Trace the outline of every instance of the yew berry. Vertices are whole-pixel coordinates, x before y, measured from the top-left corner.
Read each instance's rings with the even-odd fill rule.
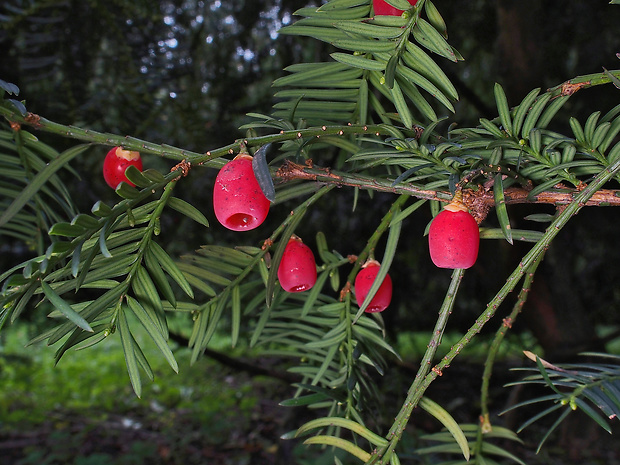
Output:
[[[373,9],[375,15],[383,15],[398,16],[402,15],[404,10],[400,10],[394,7],[389,4],[384,0],[373,0]],[[417,0],[408,0],[413,7],[417,2]]]
[[[121,182],[125,182],[134,187],[135,185],[128,180],[125,175],[126,169],[130,166],[134,166],[141,171],[143,167],[140,152],[125,150],[120,147],[115,147],[108,152],[104,160],[103,169],[103,174],[105,182],[115,190]]]
[[[316,282],[317,278],[317,274],[315,258],[313,252],[308,246],[304,244],[300,238],[296,236],[292,236],[287,243],[278,268],[278,279],[283,289],[288,292],[300,292],[308,290],[312,288]]]
[[[437,267],[454,269],[472,267],[476,260],[479,248],[479,228],[477,223],[466,207],[460,200],[456,199],[450,203],[432,220],[429,230],[429,247],[431,259]]]
[[[271,203],[265,196],[254,174],[252,166],[252,156],[245,154],[240,154],[222,167],[216,178],[213,195],[213,205],[215,214],[219,222],[227,228],[236,231],[250,230],[256,228],[265,220]]]
[[[357,303],[361,306],[365,299],[380,269],[380,263],[374,259],[370,259],[365,263],[360,271],[356,276],[354,286]],[[367,307],[365,311],[371,313],[383,311],[388,307],[391,301],[392,293],[392,282],[388,273],[376,293]]]

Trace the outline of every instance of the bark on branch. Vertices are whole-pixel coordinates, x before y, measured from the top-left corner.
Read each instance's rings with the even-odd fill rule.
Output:
[[[286,160],[276,172],[276,176],[283,181],[302,180],[345,186],[364,188],[377,191],[399,194],[406,194],[419,198],[449,202],[453,196],[448,192],[421,189],[412,185],[402,184],[393,185],[391,180],[380,179],[365,175],[337,172],[327,168],[318,167],[309,162],[305,166]],[[563,185],[558,185],[552,189],[530,196],[531,190],[521,187],[511,187],[504,189],[505,204],[546,204],[553,205],[557,208],[561,208],[569,204],[577,194],[583,190],[588,185],[584,184],[578,188],[570,188]],[[492,185],[487,184],[476,189],[466,188],[462,190],[464,202],[478,222],[482,221],[490,209],[495,206],[495,200]],[[593,194],[582,206],[620,206],[620,190],[612,189],[601,189]]]

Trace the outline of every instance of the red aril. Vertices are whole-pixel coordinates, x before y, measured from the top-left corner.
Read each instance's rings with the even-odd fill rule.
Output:
[[[304,244],[300,238],[296,236],[292,236],[289,240],[282,256],[278,269],[278,279],[283,289],[287,292],[300,292],[308,290],[312,288],[316,282],[317,278],[317,274],[315,258],[313,252],[308,246]]]
[[[254,174],[252,166],[252,156],[245,154],[240,154],[221,168],[216,178],[213,195],[213,205],[215,214],[219,222],[227,228],[236,231],[244,231],[254,229],[264,222],[269,210],[270,203],[264,194]]]
[[[141,171],[143,167],[140,152],[125,150],[120,147],[113,147],[107,154],[104,160],[103,169],[103,174],[105,182],[115,190],[121,182],[125,182],[134,187],[135,185],[128,180],[125,175],[126,169],[130,166],[134,166]]]
[[[373,0],[373,5],[374,15],[383,15],[398,16],[402,15],[404,10],[400,10],[394,7],[389,4],[384,0]],[[417,0],[408,0],[413,7],[417,2]]]
[[[470,268],[476,261],[479,248],[479,226],[464,204],[459,200],[454,200],[446,206],[432,221],[429,230],[429,248],[431,259],[437,267],[454,269],[461,268]]]
[[[354,284],[355,294],[358,305],[362,305],[380,269],[380,263],[373,259],[369,259],[363,266],[357,275]],[[388,307],[391,301],[392,293],[392,282],[388,273],[382,283],[367,307],[365,311],[371,313],[383,311]]]

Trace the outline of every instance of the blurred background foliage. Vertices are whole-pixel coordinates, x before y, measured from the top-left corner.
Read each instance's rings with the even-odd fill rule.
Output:
[[[0,79],[17,84],[28,109],[53,121],[165,143],[200,152],[225,145],[244,134],[238,129],[248,112],[270,113],[274,101],[271,81],[283,75],[282,68],[295,62],[327,60],[331,48],[323,42],[278,34],[279,27],[295,22],[294,11],[311,3],[306,0],[109,0],[4,0],[0,5]],[[514,106],[533,88],[553,86],[577,75],[618,68],[617,26],[620,22],[620,8],[610,7],[606,1],[576,0],[523,1],[446,0],[436,2],[449,27],[450,41],[466,59],[460,63],[437,60],[458,89],[461,100],[455,105],[456,115],[446,115],[460,127],[476,125],[479,117],[496,117],[492,82],[500,82]],[[618,283],[617,211],[607,208],[586,209],[563,231],[549,251],[518,328],[545,350],[548,359],[559,361],[585,349],[612,350],[620,327],[620,295]],[[389,328],[406,328],[410,331],[429,331],[450,275],[432,267],[422,235],[430,214],[403,226],[401,249],[391,269],[395,287],[409,290],[409,294],[397,293],[391,310],[384,315],[391,338],[415,358],[410,339],[403,341]],[[344,255],[358,253],[392,199],[388,194],[361,194],[356,210],[352,212],[353,190],[341,189],[321,201],[304,222],[304,235],[311,244],[317,231],[329,231],[328,244]],[[467,327],[526,250],[527,245],[510,246],[502,241],[484,241],[477,265],[466,276],[459,307],[450,325]],[[67,178],[79,207],[87,212],[97,199],[116,199],[99,175],[107,147],[95,147],[71,163],[82,178]],[[162,218],[162,238],[171,254],[180,254],[206,243],[235,243],[240,240],[215,225],[207,230],[183,219],[170,216]],[[177,187],[177,194],[198,207],[211,219],[210,195],[215,172],[197,169]],[[608,87],[586,90],[571,99],[562,112],[582,119],[596,109],[605,112],[616,104]],[[30,258],[32,252],[6,237],[0,241],[0,269]],[[522,206],[511,209],[511,217],[517,224],[530,212],[550,211],[539,206]],[[42,134],[36,135],[60,151],[73,141]],[[258,245],[270,226],[243,236],[246,245]],[[172,163],[150,157],[144,165],[166,171]],[[277,225],[290,206],[281,205],[273,215]],[[567,130],[567,118],[558,117],[555,123],[564,123]],[[316,162],[329,166],[328,159]]]

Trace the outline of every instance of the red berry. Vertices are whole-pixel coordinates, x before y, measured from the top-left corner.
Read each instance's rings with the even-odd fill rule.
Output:
[[[121,182],[125,182],[134,187],[135,185],[128,180],[125,175],[126,169],[130,166],[135,166],[138,170],[142,171],[143,166],[140,153],[136,151],[125,150],[120,147],[115,147],[108,152],[104,160],[103,169],[103,174],[105,182],[115,190]]]
[[[476,221],[463,204],[459,200],[455,200],[446,206],[432,221],[429,231],[429,247],[431,259],[437,267],[454,269],[471,267],[476,262],[479,248],[479,228]]]
[[[278,279],[283,289],[288,292],[300,292],[308,290],[312,288],[316,282],[317,278],[317,274],[315,258],[313,252],[308,246],[304,244],[300,238],[296,236],[292,236],[289,240],[281,259],[278,270]]]
[[[215,214],[219,222],[227,228],[236,231],[250,230],[259,226],[266,218],[270,205],[255,177],[252,166],[252,156],[245,154],[240,154],[222,168],[216,177],[213,196],[213,205]]]
[[[400,10],[394,7],[389,4],[384,0],[373,0],[373,9],[375,15],[385,15],[398,16],[402,15],[404,10]],[[417,2],[417,0],[408,0],[413,7]]]
[[[361,306],[365,299],[380,269],[380,265],[378,261],[370,259],[363,266],[363,267],[357,275],[355,281],[355,292],[357,303]],[[388,273],[365,311],[368,312],[380,312],[386,309],[390,305],[392,294],[392,282]]]

